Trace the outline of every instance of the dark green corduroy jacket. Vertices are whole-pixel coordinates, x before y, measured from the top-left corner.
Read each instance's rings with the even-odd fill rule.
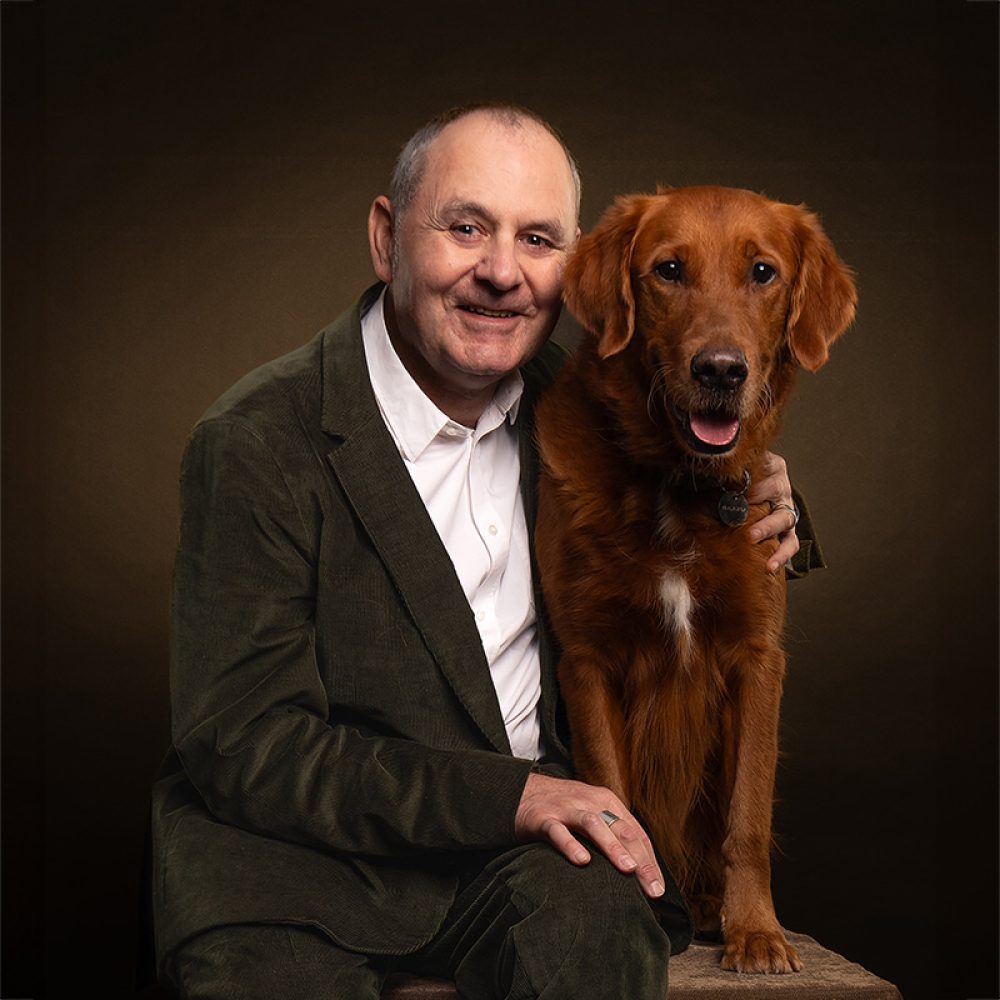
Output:
[[[513,758],[478,631],[453,566],[382,420],[368,378],[360,332],[361,309],[378,289],[302,348],[247,375],[210,408],[193,431],[181,467],[181,534],[175,568],[171,678],[173,749],[154,788],[152,896],[159,963],[185,938],[215,925],[238,922],[277,921],[314,925],[343,946],[373,954],[405,954],[423,945],[435,932],[453,899],[463,852],[493,851],[514,845],[513,817],[532,762]],[[550,344],[524,369],[525,391],[518,418],[524,484],[533,484],[532,410],[536,395],[556,371],[565,353]],[[556,691],[551,651],[542,634],[542,730],[557,772],[565,771],[566,749],[556,727]],[[524,491],[529,532],[534,518],[534,493]]]

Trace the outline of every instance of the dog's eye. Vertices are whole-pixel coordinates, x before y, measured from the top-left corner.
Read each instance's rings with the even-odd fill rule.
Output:
[[[663,280],[670,282],[680,282],[683,278],[683,266],[678,260],[669,260],[656,266],[655,271]]]
[[[762,285],[769,284],[775,277],[777,273],[775,269],[769,264],[762,262],[758,262],[753,265],[751,273],[752,280],[756,283]]]

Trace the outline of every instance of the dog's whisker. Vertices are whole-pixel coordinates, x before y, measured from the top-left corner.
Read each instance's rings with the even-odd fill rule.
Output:
[[[669,364],[662,364],[654,371],[646,401],[646,412],[651,422],[656,422],[653,409],[656,399],[665,400],[668,395],[668,377],[674,374],[674,367]]]

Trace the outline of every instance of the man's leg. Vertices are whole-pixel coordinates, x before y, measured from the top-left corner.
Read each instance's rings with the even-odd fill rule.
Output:
[[[427,973],[453,977],[463,995],[478,1000],[602,1000],[612,997],[626,997],[630,1000],[665,1000],[670,940],[633,877],[622,875],[596,850],[589,865],[576,868],[547,844],[531,844],[494,859],[459,896],[436,940],[408,965]],[[656,905],[667,927],[687,928],[687,914],[678,896]]]
[[[172,972],[173,985],[184,1000],[347,1000],[377,1000],[386,974],[372,967],[365,956],[340,949],[321,933],[309,927],[277,925],[229,925],[208,931],[185,943],[175,955]]]

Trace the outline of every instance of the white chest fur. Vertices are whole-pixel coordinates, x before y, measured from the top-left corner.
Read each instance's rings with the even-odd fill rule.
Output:
[[[692,616],[694,604],[690,590],[684,576],[676,570],[668,569],[662,575],[659,586],[659,592],[664,624],[668,632],[672,632],[679,637],[690,638]]]

